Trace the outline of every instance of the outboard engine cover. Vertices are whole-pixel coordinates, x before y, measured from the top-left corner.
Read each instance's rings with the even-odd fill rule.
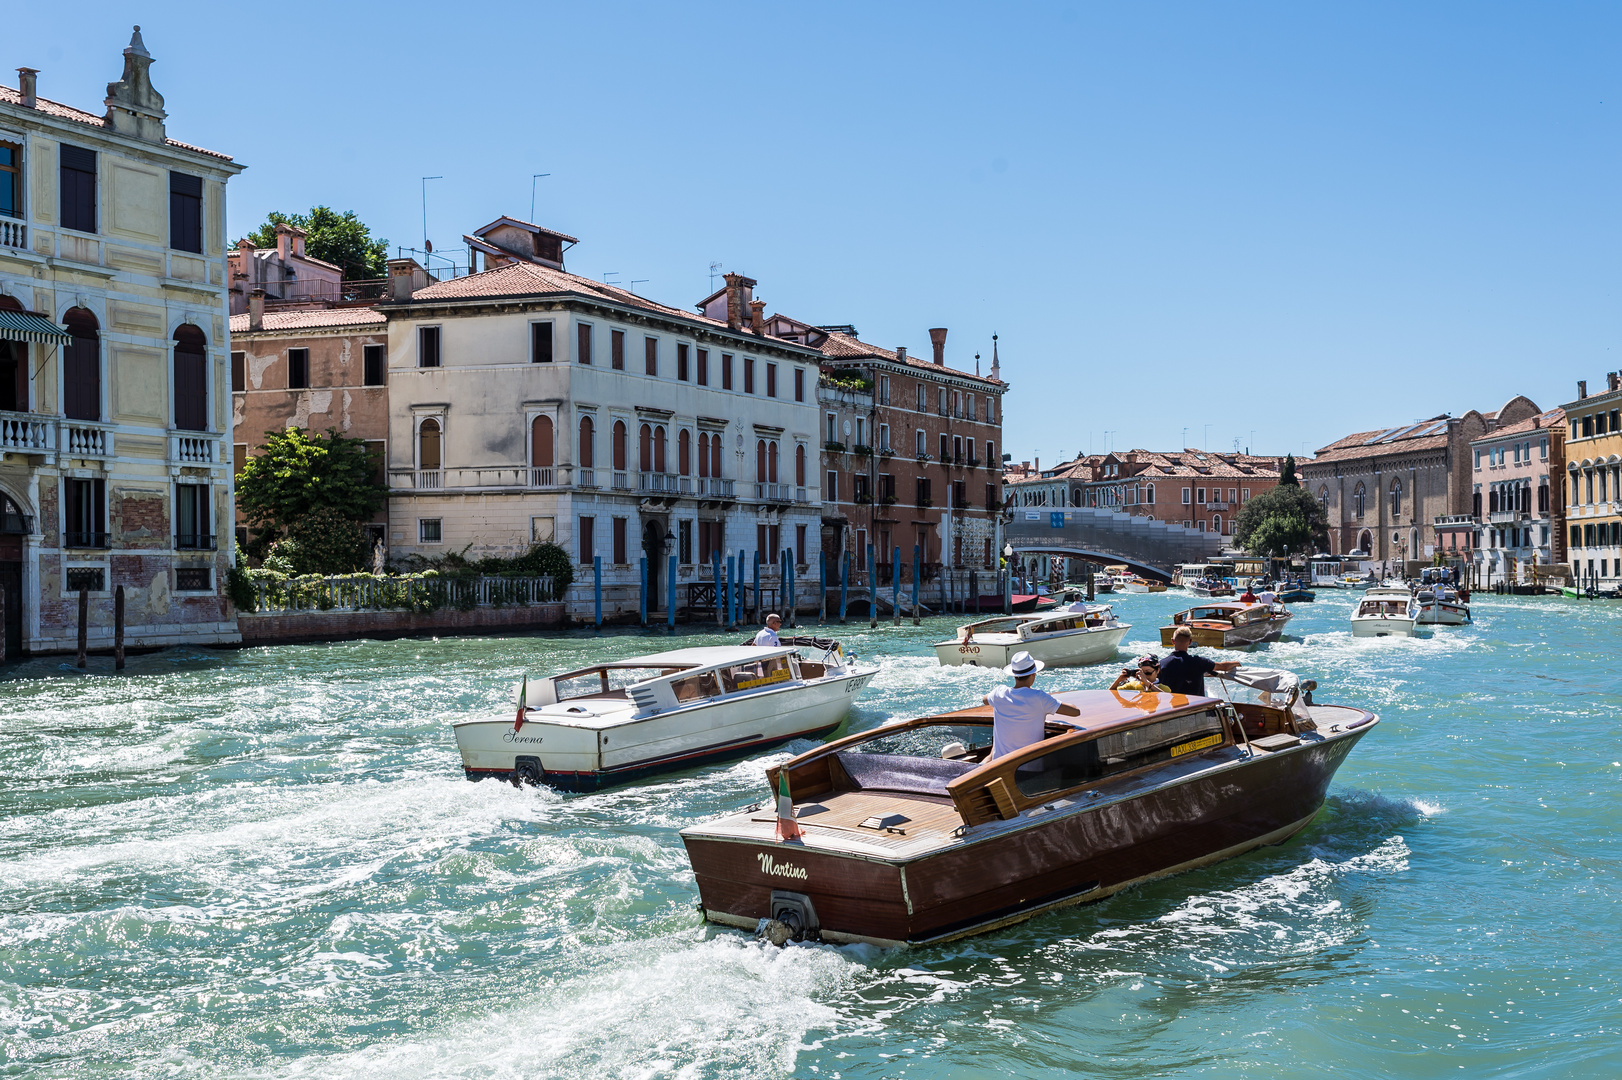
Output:
[[[793,931],[792,941],[820,941],[820,927],[811,898],[803,894],[789,891],[773,890],[771,896],[771,918],[782,923]]]

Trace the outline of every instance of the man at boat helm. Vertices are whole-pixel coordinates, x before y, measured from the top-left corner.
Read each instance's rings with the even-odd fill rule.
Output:
[[[1224,672],[1238,669],[1240,661],[1215,662],[1203,657],[1189,654],[1188,650],[1193,641],[1192,631],[1185,625],[1179,625],[1173,633],[1173,653],[1160,663],[1160,682],[1174,693],[1196,696],[1205,696],[1205,676],[1214,670]]]
[[[781,625],[781,617],[776,613],[771,613],[766,616],[764,628],[759,631],[755,637],[753,644],[760,647],[780,647],[780,641],[777,632]]]
[[[1078,716],[1081,711],[1034,687],[1035,676],[1046,666],[1025,651],[1014,654],[1010,665],[1002,670],[1015,679],[1013,687],[1000,687],[984,698],[982,702],[992,708],[994,722],[992,760],[1017,751],[1044,738],[1046,717],[1056,713],[1063,716]]]

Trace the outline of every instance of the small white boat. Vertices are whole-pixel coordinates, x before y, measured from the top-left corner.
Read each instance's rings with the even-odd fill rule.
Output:
[[[1402,588],[1381,586],[1369,589],[1351,616],[1354,637],[1413,636],[1419,615],[1419,603],[1409,591]]]
[[[841,724],[856,696],[877,673],[878,667],[859,665],[830,640],[790,639],[820,653],[817,660],[801,658],[793,643],[774,648],[746,646],[684,648],[591,666],[529,683],[521,721],[517,709],[458,720],[452,725],[466,774],[471,780],[491,776],[584,792],[662,771],[753,754],[790,740],[823,736]]]
[[[1470,606],[1461,600],[1456,590],[1442,585],[1422,588],[1416,595],[1419,607],[1418,623],[1429,625],[1463,625],[1471,621]]]
[[[1109,605],[1077,604],[1050,612],[999,617],[959,626],[956,638],[934,644],[938,660],[944,666],[1006,667],[1015,653],[1025,651],[1049,666],[1072,666],[1096,663],[1115,658],[1121,641],[1132,626],[1119,621]]]

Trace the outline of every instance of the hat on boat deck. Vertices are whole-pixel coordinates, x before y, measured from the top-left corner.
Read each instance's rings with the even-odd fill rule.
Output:
[[[1014,654],[1011,664],[1003,669],[1004,673],[1018,679],[1036,674],[1045,668],[1045,664],[1033,658],[1028,651],[1022,651]]]

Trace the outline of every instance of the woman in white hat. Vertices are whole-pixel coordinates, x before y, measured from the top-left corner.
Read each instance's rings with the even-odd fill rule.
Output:
[[[1055,713],[1064,716],[1078,716],[1080,711],[1074,706],[1063,704],[1051,695],[1034,688],[1034,677],[1046,666],[1031,656],[1029,652],[1022,651],[1015,654],[1010,665],[1002,670],[1015,679],[1013,687],[1000,687],[984,698],[982,702],[993,709],[994,731],[991,761],[1044,739],[1046,717]]]

